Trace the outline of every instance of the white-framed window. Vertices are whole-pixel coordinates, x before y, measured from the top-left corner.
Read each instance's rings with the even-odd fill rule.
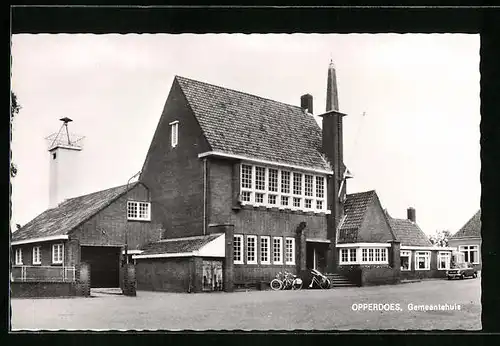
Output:
[[[292,237],[286,237],[285,240],[285,264],[295,265],[295,239]]]
[[[260,263],[263,264],[270,264],[270,237],[268,236],[261,236],[260,239]]]
[[[54,244],[52,247],[52,263],[57,264],[63,264],[64,248],[63,244]]]
[[[172,149],[173,148],[177,146],[178,142],[178,131],[179,121],[174,121],[169,124],[170,126],[171,144]]]
[[[34,248],[33,246],[32,257],[32,264],[41,264],[41,247],[39,246],[35,246]]]
[[[388,257],[387,248],[361,248],[361,259],[360,263],[367,264],[388,264]],[[353,262],[351,259],[353,255],[357,260],[357,254],[355,255],[353,251],[352,254],[349,254],[350,258],[349,258],[351,262]]]
[[[150,216],[150,207],[151,207],[149,202],[132,201],[128,201],[127,204],[127,220],[131,220],[150,221],[151,217]]]
[[[316,204],[316,210],[324,210],[325,208],[325,178],[322,176],[316,176],[315,178],[315,182]]]
[[[281,237],[273,237],[273,264],[283,264],[283,254],[282,256],[283,250],[282,244],[283,242],[283,238]]]
[[[23,265],[23,257],[22,248],[16,248],[15,253],[15,264],[18,265]]]
[[[357,263],[357,249],[355,248],[343,248],[341,249],[340,250],[340,264],[346,264]]]
[[[233,252],[234,256],[233,260],[235,264],[243,264],[243,235],[239,235],[235,234],[233,238]]]
[[[438,254],[438,270],[446,270],[450,269],[451,257],[451,253],[449,252],[441,252],[441,250]]]
[[[401,270],[403,271],[407,271],[411,270],[411,251],[403,250],[401,250],[400,253]]]
[[[247,241],[246,245],[247,249],[246,256],[247,254],[247,259],[246,263],[249,264],[257,264],[257,236],[253,235],[247,235]]]
[[[479,264],[479,250],[478,252],[479,246],[477,245],[461,245],[458,250],[464,254],[464,261],[467,263]]]
[[[278,170],[276,169],[269,168],[268,172],[269,176],[268,191],[271,192],[278,192]]]
[[[322,212],[326,212],[325,176],[316,175],[270,167],[259,166],[247,163],[242,163],[240,173],[240,199],[243,204],[250,204],[269,207],[278,207],[282,209],[286,208],[306,211]]]
[[[430,259],[431,253],[427,251],[417,251],[415,255],[415,270],[430,270]]]
[[[301,173],[293,172],[293,195],[297,195],[302,196],[303,193],[302,188],[302,184],[303,174]]]

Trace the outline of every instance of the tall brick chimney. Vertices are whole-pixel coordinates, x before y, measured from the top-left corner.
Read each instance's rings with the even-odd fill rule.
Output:
[[[407,219],[415,223],[416,223],[416,211],[413,207],[409,207],[407,210]]]
[[[328,68],[327,91],[326,113],[320,115],[322,118],[322,151],[333,166],[333,176],[329,179],[328,194],[328,203],[331,214],[328,220],[328,237],[331,242],[331,257],[329,271],[334,271],[337,261],[337,256],[335,246],[336,232],[338,225],[342,218],[344,213],[344,197],[346,190],[346,182],[343,174],[347,171],[343,161],[343,132],[342,119],[345,114],[339,112],[338,94],[335,67],[332,61]]]
[[[301,96],[301,108],[309,113],[313,114],[313,96],[309,94],[306,94]]]

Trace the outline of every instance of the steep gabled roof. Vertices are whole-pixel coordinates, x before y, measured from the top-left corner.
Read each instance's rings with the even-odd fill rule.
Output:
[[[30,239],[60,235],[65,235],[106,207],[126,192],[128,187],[124,185],[69,199],[54,208],[46,210],[18,230],[12,233],[12,241],[18,241]],[[129,183],[128,190],[136,186],[139,182]]]
[[[347,194],[344,206],[344,217],[339,226],[337,243],[352,243],[358,241],[358,231],[362,224],[368,207],[376,195],[375,190],[351,194]]]
[[[222,234],[211,234],[209,235],[201,236],[197,236],[182,238],[177,238],[167,239],[147,244],[141,249],[142,250],[141,256],[161,254],[168,254],[191,253],[199,250],[206,245],[220,236]]]
[[[374,190],[363,192],[358,193],[350,194],[346,196],[346,200],[344,204],[344,212],[345,218],[342,224],[340,229],[344,230],[351,229],[358,229],[361,225],[363,221],[368,205],[372,202],[373,198],[376,194]]]
[[[451,237],[451,239],[469,237],[481,237],[481,210],[480,210],[476,212],[476,213],[460,230]]]
[[[226,154],[239,155],[246,157],[324,170],[332,170],[330,166],[321,152],[322,138],[322,131],[313,117],[305,112],[299,107],[267,99],[257,96],[182,77],[176,76],[175,79],[179,84],[212,150]]]
[[[393,232],[398,240],[402,246],[433,246],[426,234],[422,231],[418,225],[410,220],[406,219],[398,219],[390,217],[386,211],[386,214]]]

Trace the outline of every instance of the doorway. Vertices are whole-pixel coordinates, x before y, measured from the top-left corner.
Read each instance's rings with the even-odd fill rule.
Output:
[[[327,265],[326,260],[326,256],[329,244],[325,243],[307,242],[306,247],[306,265],[307,269],[312,270],[310,269],[315,269],[322,273],[325,273]]]
[[[223,287],[222,274],[223,276],[222,265],[222,260],[203,260],[202,264],[203,272],[203,291],[222,291]]]
[[[115,288],[120,286],[119,281],[119,275],[120,255],[121,247],[94,246],[81,246],[81,261],[90,264],[90,272],[91,288]]]

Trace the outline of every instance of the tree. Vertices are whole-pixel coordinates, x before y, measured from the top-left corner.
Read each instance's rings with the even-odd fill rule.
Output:
[[[18,102],[17,97],[15,93],[11,91],[11,112],[10,116],[11,130],[12,133],[12,123],[14,116],[18,114],[21,108],[21,106]],[[16,176],[17,174],[17,167],[11,160],[10,169],[10,174],[12,178]]]
[[[440,247],[447,247],[448,245],[448,241],[451,236],[451,232],[448,230],[436,230],[433,234],[429,236],[429,239],[433,245]]]

